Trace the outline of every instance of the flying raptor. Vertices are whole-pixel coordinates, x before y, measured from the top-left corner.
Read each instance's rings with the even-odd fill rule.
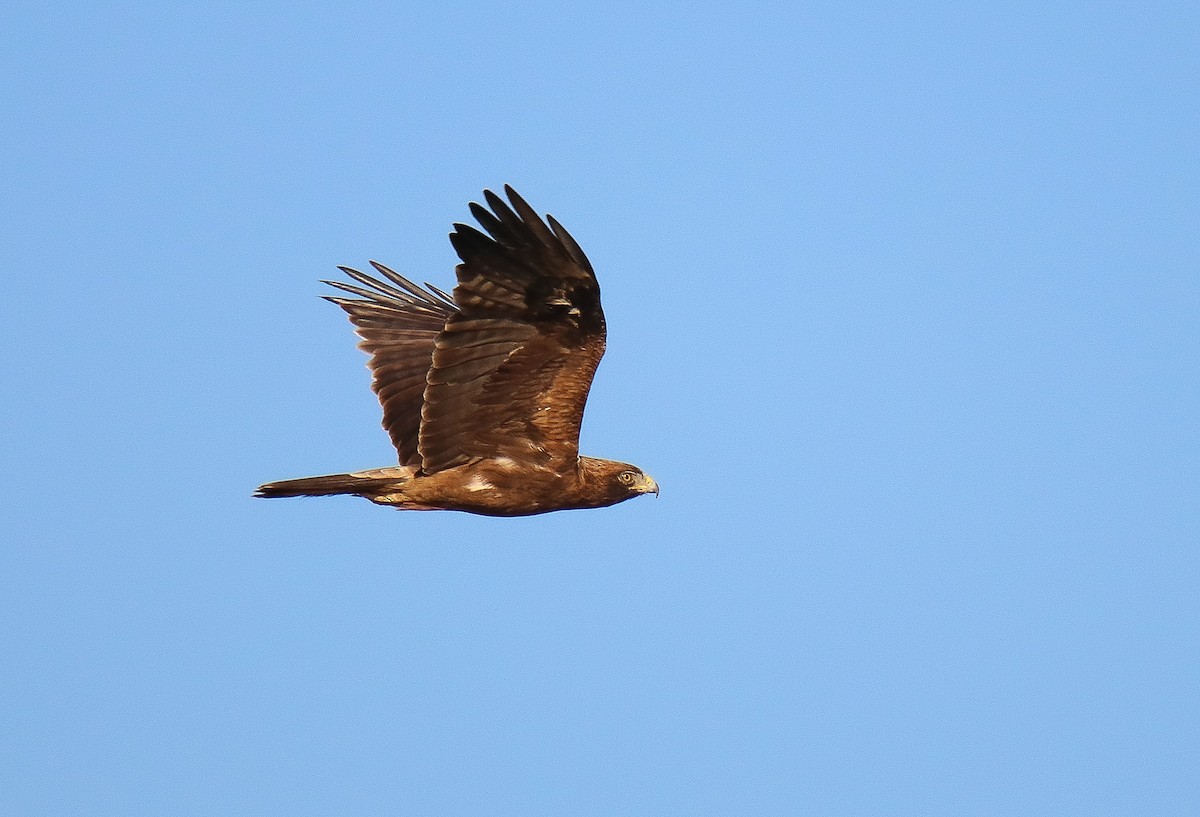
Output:
[[[383,407],[383,424],[400,456],[398,465],[373,470],[271,482],[258,487],[256,497],[358,495],[380,504],[408,510],[456,510],[494,516],[522,516],[566,509],[603,507],[659,490],[656,482],[632,464],[578,455],[579,430],[590,385],[605,348],[606,330],[596,275],[579,245],[551,215],[544,221],[511,187],[505,186],[508,203],[490,191],[483,191],[488,208],[471,202],[470,210],[485,232],[456,223],[449,239],[461,260],[452,296],[429,284],[424,289],[382,265],[371,261],[380,278],[340,266],[355,283],[324,281],[350,296],[326,296],[347,312],[370,359],[374,390]]]

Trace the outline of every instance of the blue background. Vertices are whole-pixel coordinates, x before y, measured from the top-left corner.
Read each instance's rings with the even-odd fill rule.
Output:
[[[1200,95],[1200,13],[1194,3],[615,4],[361,3],[17,4],[0,23],[3,331],[0,810],[9,815],[440,814],[784,814],[1011,815],[1194,814],[1200,797],[1200,376]],[[249,495],[261,481],[390,464],[391,452],[350,327],[316,281],[375,258],[414,278],[449,287],[455,259],[445,235],[483,189],[508,182],[571,229],[599,270],[611,336],[583,426],[584,452],[638,463],[664,491],[610,509],[513,520],[393,512],[353,498],[264,502]]]

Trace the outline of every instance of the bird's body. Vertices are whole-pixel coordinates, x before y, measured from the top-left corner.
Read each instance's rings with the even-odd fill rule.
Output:
[[[577,468],[563,473],[550,467],[529,468],[504,457],[480,460],[431,474],[423,474],[411,467],[403,466],[269,483],[260,488],[260,496],[315,496],[345,494],[359,495],[379,504],[407,510],[457,510],[492,516],[522,516],[566,509],[604,507],[658,487],[651,481],[647,483],[631,478],[629,485],[623,485],[618,478],[619,473],[636,473],[632,466],[614,461],[580,457]],[[645,488],[631,493],[629,487]]]
[[[605,346],[605,326],[595,274],[577,243],[551,216],[548,227],[513,189],[505,187],[512,207],[489,191],[484,192],[491,211],[473,202],[470,209],[488,234],[458,223],[450,238],[462,261],[453,298],[431,286],[426,291],[382,265],[372,263],[384,280],[345,267],[341,268],[358,283],[325,282],[358,298],[330,297],[348,313],[370,357],[374,388],[384,409],[383,422],[400,457],[396,467],[267,483],[256,494],[267,497],[355,494],[377,503],[410,510],[457,510],[495,516],[519,516],[564,509],[604,507],[659,488],[651,479],[631,464],[578,456],[578,435],[588,391]]]

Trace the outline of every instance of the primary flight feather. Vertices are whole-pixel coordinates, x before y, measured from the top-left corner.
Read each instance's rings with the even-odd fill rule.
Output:
[[[458,223],[449,237],[461,260],[452,297],[429,284],[424,290],[383,265],[371,262],[379,277],[345,267],[339,268],[356,283],[325,281],[350,296],[327,297],[347,312],[369,357],[374,389],[383,408],[383,424],[399,454],[399,465],[375,470],[281,481],[261,485],[257,497],[358,495],[384,505],[413,510],[457,510],[496,516],[521,516],[563,509],[604,507],[646,493],[659,493],[656,482],[633,465],[578,455],[578,437],[588,391],[605,347],[606,330],[596,275],[579,245],[552,216],[545,221],[510,187],[504,187],[508,200],[484,190],[487,207],[471,202],[470,210],[484,231]]]

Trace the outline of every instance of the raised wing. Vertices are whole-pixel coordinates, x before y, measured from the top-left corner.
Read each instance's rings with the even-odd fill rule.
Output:
[[[428,292],[383,265],[371,262],[384,281],[347,267],[339,268],[363,287],[336,281],[324,281],[329,285],[361,298],[325,296],[347,312],[361,339],[359,346],[371,356],[368,364],[373,374],[373,387],[383,408],[383,424],[398,452],[400,464],[419,466],[418,443],[423,395],[437,337],[456,310],[449,296],[427,283]]]
[[[514,190],[504,187],[512,207],[489,190],[484,193],[490,210],[472,202],[471,211],[487,233],[459,223],[449,238],[463,262],[456,268],[458,282],[453,295],[458,311],[450,316],[434,344],[420,427],[419,448],[423,470],[428,474],[483,457],[509,457],[516,461],[573,467],[577,456],[579,431],[588,391],[605,346],[605,326],[597,281],[589,261],[572,237],[550,216],[548,226]]]

